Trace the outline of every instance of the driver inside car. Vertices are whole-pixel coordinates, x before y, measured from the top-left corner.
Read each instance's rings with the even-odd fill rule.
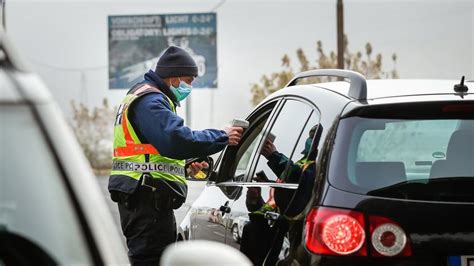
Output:
[[[277,227],[274,220],[272,226],[264,215],[268,212],[283,214],[282,218],[287,214],[301,213],[303,204],[309,200],[307,191],[301,191],[297,197],[293,197],[294,190],[274,188],[270,188],[267,200],[264,200],[261,194],[261,187],[249,187],[246,196],[246,204],[249,211],[249,222],[243,228],[240,250],[251,259],[254,265],[274,265],[278,259],[278,255],[285,235],[292,226],[286,220],[278,222]],[[314,139],[318,144],[322,131],[322,127],[318,124],[312,127],[305,142],[305,149],[300,153],[304,156],[294,163],[286,156],[278,151],[272,141],[271,137],[267,138],[263,147],[261,153],[267,160],[267,164],[277,177],[276,183],[305,183],[304,187],[311,188],[314,181],[315,169],[315,161],[317,154],[317,145],[312,146]],[[257,182],[270,182],[263,171],[259,171],[253,179]],[[290,231],[290,240],[295,237]],[[290,199],[295,199],[293,204]]]
[[[268,161],[267,164],[272,171],[279,177],[278,180],[287,183],[298,183],[299,176],[301,175],[301,171],[304,167],[306,165],[311,163],[311,160],[308,159],[316,131],[319,127],[317,139],[318,141],[321,136],[322,128],[317,124],[310,129],[308,137],[305,142],[305,149],[300,153],[304,156],[294,163],[286,156],[278,151],[273,143],[272,139],[267,138],[263,147],[261,153]],[[288,162],[289,164],[287,168]]]

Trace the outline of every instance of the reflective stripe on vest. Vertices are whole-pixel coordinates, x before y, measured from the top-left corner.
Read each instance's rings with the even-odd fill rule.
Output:
[[[128,122],[127,116],[128,112],[128,108],[132,101],[136,99],[142,93],[147,91],[153,91],[157,92],[162,93],[162,92],[155,88],[145,83],[143,86],[136,90],[131,94],[136,97],[129,96],[134,98],[132,98],[129,103],[124,103],[122,110],[121,119],[122,129],[124,134],[125,140],[125,147],[118,147],[114,148],[114,156],[117,157],[130,156],[142,154],[159,154],[156,148],[150,144],[137,144],[132,138],[129,131],[128,126]]]
[[[305,162],[304,162],[302,170],[305,171],[306,171],[309,166],[312,166],[310,165],[316,162],[313,160],[305,160]]]
[[[146,94],[154,92],[162,93],[169,103],[173,112],[176,113],[174,103],[164,94],[159,90],[147,84],[143,85],[126,96],[121,105],[117,113],[117,117],[115,122],[114,141],[114,151],[113,164],[111,176],[127,176],[138,181],[143,173],[149,173],[154,178],[159,178],[183,184],[186,184],[184,173],[185,160],[178,160],[162,156],[155,147],[150,144],[145,144],[141,142],[136,133],[128,118],[128,107],[138,98]]]

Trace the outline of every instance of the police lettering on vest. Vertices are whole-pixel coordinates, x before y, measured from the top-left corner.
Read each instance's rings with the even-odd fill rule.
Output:
[[[156,88],[146,83],[133,88],[129,94],[125,97],[117,114],[114,130],[114,152],[112,169],[109,184],[109,191],[118,191],[123,193],[132,194],[140,183],[139,182],[145,172],[154,179],[158,179],[175,184],[183,195],[187,195],[187,188],[185,176],[185,160],[179,160],[166,157],[161,155],[155,147],[148,143],[142,143],[138,137],[128,117],[129,108],[136,99],[150,93],[161,93],[168,101],[174,113],[176,113],[174,103],[164,94]]]
[[[139,163],[120,161],[114,161],[111,169],[119,171],[121,170],[130,171],[135,171],[144,173],[148,173],[153,171],[157,171],[164,172],[184,177],[185,176],[185,172],[183,167],[177,166],[171,164],[163,163]]]

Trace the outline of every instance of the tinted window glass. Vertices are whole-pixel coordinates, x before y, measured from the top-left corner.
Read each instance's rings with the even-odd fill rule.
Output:
[[[238,147],[232,146],[228,147],[222,158],[222,160],[219,166],[219,174],[217,182],[221,182],[242,181],[245,173],[246,173],[252,162],[253,155],[259,144],[263,134],[263,129],[276,102],[272,102],[264,110],[251,117],[249,121],[250,123],[249,128],[245,129],[241,142]]]
[[[474,201],[474,196],[461,196],[467,184],[474,181],[474,132],[473,128],[474,120],[466,119],[392,119],[352,117],[341,120],[337,133],[335,146],[331,161],[329,174],[331,179],[331,183],[340,188],[355,192],[384,196],[429,200],[457,200]]]
[[[356,162],[375,162],[379,161],[390,162],[402,162],[404,166],[406,175],[408,180],[415,179],[428,179],[432,161],[445,158],[450,137],[455,130],[459,122],[458,120],[419,120],[417,121],[386,121],[384,130],[376,129],[372,130],[368,129],[363,132],[357,150]],[[362,123],[372,124],[381,123],[376,120],[372,121],[368,120]]]
[[[90,258],[75,213],[54,158],[28,106],[11,106],[0,106],[0,122],[1,126],[0,134],[0,227],[10,233],[22,237],[38,246],[60,265],[68,265],[79,264],[84,265],[91,264]],[[24,250],[24,256],[28,257],[28,250]]]
[[[317,112],[312,112],[309,120],[302,132],[302,134],[298,142],[294,153],[291,159],[294,161],[302,160],[307,158],[308,154],[311,149],[311,145],[313,145],[313,141],[316,130],[319,124],[319,116]],[[317,142],[316,145],[318,144]]]
[[[313,111],[311,107],[301,102],[293,100],[288,100],[281,110],[269,133],[260,153],[253,182],[262,182],[267,181],[272,182],[276,182],[290,162],[289,158],[293,158],[293,153],[300,155],[304,145],[299,145],[295,152],[295,146],[302,135],[304,140],[306,140],[308,133],[303,131],[308,123],[308,120]]]
[[[244,174],[247,170],[250,165],[252,156],[255,152],[262,137],[263,133],[263,128],[265,124],[267,116],[265,119],[261,119],[252,129],[252,131],[249,135],[245,142],[242,143],[242,145],[237,154],[237,158],[241,157],[238,162],[236,170],[234,176],[235,176],[234,180],[240,181]]]

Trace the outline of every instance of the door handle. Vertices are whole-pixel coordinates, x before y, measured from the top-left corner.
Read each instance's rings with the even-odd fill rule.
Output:
[[[219,210],[223,213],[229,213],[231,212],[231,208],[227,206],[220,206],[220,209]]]

